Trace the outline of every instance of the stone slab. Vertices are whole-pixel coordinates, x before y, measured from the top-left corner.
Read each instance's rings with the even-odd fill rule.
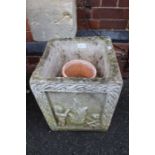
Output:
[[[49,41],[50,39],[61,38],[71,38],[75,37],[77,29],[77,24],[76,5],[76,0],[31,0],[27,0],[26,13],[29,20],[29,22],[34,40],[37,41]]]

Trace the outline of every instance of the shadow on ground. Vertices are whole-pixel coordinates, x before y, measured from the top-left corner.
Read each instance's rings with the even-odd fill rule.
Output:
[[[129,149],[128,147],[129,143],[129,131],[128,133],[129,127],[129,94],[128,90],[129,86],[129,82],[128,79],[124,81],[124,85],[118,104],[109,129],[107,133],[97,132],[67,132],[69,131],[57,132],[51,131],[47,125],[39,108],[30,90],[29,93],[29,87],[27,83],[27,106],[26,110],[27,118],[26,122],[27,126],[26,136],[27,142],[27,155],[128,155]],[[29,75],[26,80],[29,81]]]

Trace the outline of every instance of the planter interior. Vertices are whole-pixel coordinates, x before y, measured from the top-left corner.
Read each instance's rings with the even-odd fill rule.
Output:
[[[47,122],[49,126],[52,130],[100,130],[104,131],[108,129],[121,91],[122,85],[122,80],[120,72],[113,47],[110,39],[106,37],[107,38],[91,37],[84,37],[82,38],[69,39],[53,40],[49,41],[46,48],[44,53],[36,69],[32,75],[30,82],[31,88]],[[82,59],[87,61],[91,63],[96,67],[97,73],[97,77],[92,79],[84,78],[76,78],[62,77],[61,71],[64,64],[75,59]]]
[[[80,39],[64,40],[56,40],[50,44],[48,44],[48,57],[46,57],[47,55],[46,56],[47,53],[42,57],[47,59],[44,65],[42,70],[41,75],[44,78],[48,78],[61,77],[61,70],[64,64],[71,60],[78,59],[82,59],[87,61],[91,63],[96,67],[97,71],[97,77],[100,78],[106,77],[106,78],[110,77],[109,61],[107,58],[107,53],[106,55],[107,50],[105,44],[102,40],[98,41],[92,40],[83,39],[79,38]],[[86,47],[81,47],[84,46]]]

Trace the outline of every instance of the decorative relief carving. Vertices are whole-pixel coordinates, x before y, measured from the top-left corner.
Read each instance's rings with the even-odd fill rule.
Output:
[[[65,126],[66,124],[66,119],[68,114],[70,110],[71,109],[65,109],[64,107],[56,105],[55,107],[54,105],[55,113],[58,125],[61,126]]]
[[[117,102],[122,88],[122,86],[117,84],[118,85],[114,84],[112,84],[108,87],[107,92],[107,94],[106,103],[103,110],[102,117],[102,125],[106,130],[109,126],[111,121],[115,108]]]
[[[96,113],[92,113],[91,115],[87,116],[86,122],[87,126],[92,127],[93,128],[101,126],[100,125],[100,114]]]
[[[38,82],[33,82],[34,88],[37,90],[35,91],[47,92],[51,91],[49,92],[80,92],[97,93],[106,93],[107,91],[106,92],[107,88],[107,85],[103,84],[87,84],[84,82],[75,83],[75,82],[70,83],[60,82],[53,82],[41,81],[41,80]]]
[[[62,126],[73,125],[81,125],[96,128],[94,127],[98,127],[100,124],[100,114],[96,113],[94,113],[88,114],[88,107],[84,106],[82,106],[82,104],[75,99],[74,100],[73,105],[69,108],[68,109],[63,107],[64,106],[56,105],[55,104],[54,109],[58,125]]]
[[[59,104],[54,106],[54,109],[58,125],[62,126],[73,125],[81,125],[87,127],[96,128],[101,126],[101,124],[106,127],[110,124],[113,113],[121,90],[122,86],[121,84],[111,83],[110,84],[102,85],[99,87],[102,91],[99,93],[103,92],[107,94],[106,103],[104,107],[102,117],[101,115],[97,113],[93,113],[89,114],[88,111],[88,107],[84,106],[74,99],[74,101],[71,107],[67,108],[63,107],[64,106],[59,106]],[[73,83],[59,85],[58,83],[53,84],[52,82],[51,86],[48,82],[43,84],[42,80],[39,84],[37,83],[31,85],[32,88],[35,93],[36,98],[40,96],[41,97],[42,96],[42,92],[52,92],[51,89],[54,91],[59,92],[59,91],[66,92],[82,92],[83,88],[85,91],[92,85],[87,85],[87,89],[83,83],[74,85]],[[93,92],[99,91],[98,88],[91,87],[93,88],[93,89],[91,93]],[[99,122],[103,121],[102,122],[102,123]]]

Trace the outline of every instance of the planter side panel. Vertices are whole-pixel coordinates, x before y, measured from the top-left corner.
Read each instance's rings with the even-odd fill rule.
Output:
[[[57,122],[58,127],[62,129],[70,129],[74,128],[78,130],[81,129],[87,129],[91,130],[96,129],[101,129],[101,122],[102,110],[104,106],[106,100],[106,94],[86,93],[71,93],[73,92],[67,93],[60,93],[48,92],[47,95],[49,99],[49,103],[53,108],[55,119]]]
[[[41,83],[41,86],[38,81],[30,81],[30,83],[31,89],[39,106],[40,110],[41,110],[46,121],[49,126],[52,130],[56,130],[57,126],[56,121],[55,121],[52,107],[50,106],[48,98],[44,91],[43,92],[41,87],[45,84]]]

